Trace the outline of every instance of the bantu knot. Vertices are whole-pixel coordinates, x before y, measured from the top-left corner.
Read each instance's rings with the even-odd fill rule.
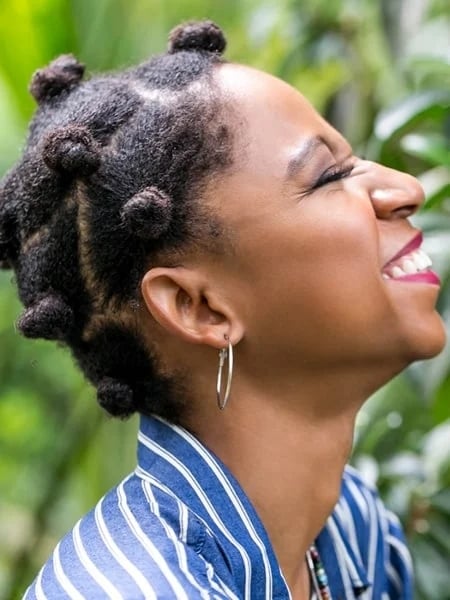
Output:
[[[42,338],[50,340],[64,340],[71,329],[73,325],[73,312],[71,308],[59,295],[53,294],[49,294],[34,304],[26,310],[20,318],[17,323],[18,328],[25,337],[32,338]]]
[[[42,103],[58,95],[65,90],[69,90],[80,82],[84,74],[85,66],[77,61],[72,55],[61,55],[46,67],[35,72],[32,78],[29,89],[31,93],[38,103]]]
[[[110,377],[104,377],[99,383],[97,387],[97,398],[100,405],[110,414],[116,417],[125,418],[133,414],[136,410],[134,399],[134,394],[132,388],[127,384]]]
[[[156,239],[166,232],[170,223],[172,210],[172,203],[170,197],[156,187],[152,186],[145,189],[135,195],[125,203],[121,210],[121,217],[124,224],[131,233],[142,239]]]
[[[222,31],[216,24],[211,21],[202,21],[198,22],[191,22],[180,25],[173,29],[169,35],[168,52],[173,53],[180,51],[205,51],[213,53],[222,54],[226,46],[226,40]]]
[[[85,66],[77,61],[72,55],[61,55],[46,67],[35,72],[32,78],[29,89],[31,93],[38,103],[42,103],[50,99],[59,95],[62,91],[70,89],[80,82],[84,74]]]
[[[84,126],[68,125],[50,132],[46,137],[43,144],[43,159],[49,168],[62,174],[73,176],[88,176],[97,170],[100,165],[100,151],[99,146],[89,131]]]

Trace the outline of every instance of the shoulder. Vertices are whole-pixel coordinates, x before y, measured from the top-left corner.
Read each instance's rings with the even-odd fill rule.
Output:
[[[412,598],[412,563],[402,528],[398,518],[382,503],[376,488],[366,481],[358,471],[351,466],[347,466],[343,474],[341,496],[329,521],[337,533],[345,539],[347,545],[366,571],[368,580],[375,591],[377,588],[389,598]]]
[[[193,599],[226,598],[223,585],[203,554],[204,547],[210,542],[207,528],[196,516],[167,489],[133,475],[128,478],[102,498],[95,508],[78,522],[73,529],[59,543],[33,583],[27,591],[24,599],[87,598],[94,600],[102,598],[130,599]]]

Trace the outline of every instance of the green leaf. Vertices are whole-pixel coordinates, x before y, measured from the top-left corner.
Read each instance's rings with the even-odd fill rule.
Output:
[[[416,535],[412,541],[412,546],[414,553],[414,561],[417,584],[419,588],[426,598],[443,600],[448,597],[448,593],[450,589],[450,571],[446,560],[438,548],[428,539],[424,536]]]
[[[435,392],[432,410],[435,422],[435,423],[439,423],[443,421],[448,418],[449,414],[450,383],[450,375],[448,375]]]
[[[375,121],[374,133],[377,138],[385,142],[398,135],[407,129],[420,122],[427,120],[440,120],[447,116],[450,103],[450,92],[437,90],[422,92],[411,95],[389,108],[381,112],[377,117]]]
[[[418,157],[434,165],[443,165],[450,166],[450,147],[447,139],[442,135],[437,133],[424,135],[426,134],[411,133],[403,137],[400,142],[400,146],[405,152]]]
[[[429,500],[431,506],[439,511],[444,513],[450,516],[450,489],[446,488],[448,489],[443,489],[433,495]]]
[[[436,512],[428,516],[428,520],[429,530],[427,534],[434,544],[441,547],[442,551],[450,556],[450,521],[446,515]]]

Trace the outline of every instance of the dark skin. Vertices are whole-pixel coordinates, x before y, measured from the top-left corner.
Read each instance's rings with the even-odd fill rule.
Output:
[[[190,403],[185,425],[226,463],[254,504],[268,532],[294,600],[309,598],[309,583],[304,556],[338,499],[342,473],[350,452],[356,413],[368,396],[414,360],[431,357],[441,350],[446,339],[442,322],[435,309],[438,285],[383,279],[383,266],[418,233],[407,219],[423,202],[423,190],[413,177],[355,157],[343,137],[325,122],[296,90],[269,75],[238,65],[223,65],[216,69],[215,79],[234,104],[242,122],[237,163],[231,173],[210,186],[205,199],[233,236],[233,251],[216,256],[188,253],[180,267],[151,269],[142,280],[142,292],[148,312],[146,320],[158,323],[160,352],[169,370],[185,364],[189,373]],[[225,347],[227,337],[235,348],[236,365],[230,401],[224,411],[219,411],[214,400],[218,349]],[[336,180],[317,186],[317,180],[336,164],[342,173]]]

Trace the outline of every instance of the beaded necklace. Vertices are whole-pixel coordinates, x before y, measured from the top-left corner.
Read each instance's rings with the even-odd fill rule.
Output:
[[[319,600],[332,600],[332,598],[328,583],[328,579],[316,546],[312,544],[306,554],[306,558],[313,587],[318,599]]]

